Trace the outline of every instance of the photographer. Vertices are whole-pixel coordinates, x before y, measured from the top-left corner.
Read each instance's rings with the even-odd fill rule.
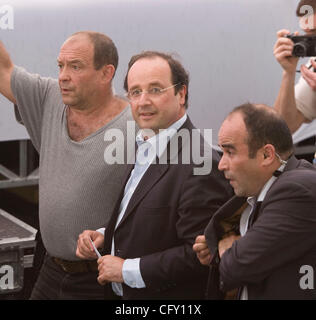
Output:
[[[274,56],[283,68],[283,74],[281,86],[278,96],[275,102],[275,109],[283,116],[293,134],[304,122],[310,122],[316,118],[316,73],[313,71],[316,66],[315,57],[310,59],[307,65],[300,66],[301,77],[295,86],[295,78],[297,66],[299,58],[293,55],[294,42],[289,38],[285,37],[291,32],[284,29],[277,32],[278,39],[274,47]],[[316,35],[316,0],[300,0],[295,14],[300,18],[300,22],[306,35]],[[304,6],[310,6],[313,10],[309,11],[308,17]],[[299,35],[296,31],[295,35]],[[312,21],[312,26],[309,25]]]

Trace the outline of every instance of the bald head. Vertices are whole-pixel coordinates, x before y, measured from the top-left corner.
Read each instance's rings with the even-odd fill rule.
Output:
[[[112,65],[116,71],[118,64],[118,54],[117,49],[115,45],[111,39],[107,36],[105,34],[91,31],[81,31],[75,33],[68,38],[63,45],[63,46],[67,43],[80,43],[87,42],[91,43],[93,51],[93,60],[95,69],[98,70],[105,65]]]
[[[282,119],[279,114],[275,111],[275,109],[268,106],[264,104],[256,104],[246,103],[244,104],[234,108],[228,115],[227,118],[228,118],[234,114],[234,113],[239,112],[242,114],[249,113],[250,110],[254,111],[253,112],[257,111],[258,113],[263,114],[270,115],[271,117],[275,117],[274,116],[280,119]]]

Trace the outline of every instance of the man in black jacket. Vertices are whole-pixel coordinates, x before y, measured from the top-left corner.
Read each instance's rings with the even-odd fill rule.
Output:
[[[234,189],[236,195],[215,213],[205,231],[205,236],[197,237],[194,248],[201,263],[206,265],[211,264],[211,269],[208,286],[209,298],[222,298],[223,294],[238,288],[238,299],[316,299],[315,290],[308,289],[302,278],[308,265],[310,271],[316,268],[316,170],[305,160],[298,160],[292,155],[293,149],[291,134],[285,122],[268,106],[246,104],[234,109],[223,123],[219,133],[219,144],[223,151],[219,167]]]
[[[217,168],[220,156],[202,139],[194,140],[194,127],[186,113],[188,101],[188,76],[181,64],[169,55],[155,52],[145,52],[131,58],[125,84],[132,107],[133,116],[141,130],[136,139],[138,146],[135,166],[131,165],[126,173],[126,179],[120,196],[104,236],[95,231],[86,231],[79,237],[77,255],[84,259],[95,258],[89,238],[91,237],[97,247],[104,244],[103,257],[98,260],[99,268],[98,281],[104,285],[111,283],[110,290],[124,299],[203,299],[208,269],[200,264],[192,249],[195,237],[203,231],[212,215],[231,195],[231,191],[223,175]],[[195,161],[197,154],[204,154],[205,163],[202,168]]]

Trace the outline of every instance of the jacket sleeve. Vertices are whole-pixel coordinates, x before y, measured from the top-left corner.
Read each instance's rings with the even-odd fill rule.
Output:
[[[212,216],[215,212],[231,195],[229,187],[223,176],[214,166],[211,174],[202,176],[196,176],[191,173],[185,178],[182,179],[183,183],[176,213],[175,231],[178,239],[178,244],[160,252],[141,257],[140,266],[142,276],[147,287],[160,290],[162,288],[174,287],[185,280],[192,282],[197,278],[206,277],[208,268],[200,264],[192,248],[197,235],[203,234],[204,229]]]
[[[310,178],[297,180],[298,179],[288,179],[283,182],[271,187],[261,208],[261,211],[256,221],[243,237],[233,243],[232,247],[223,254],[220,264],[220,281],[221,289],[227,291],[245,285],[259,283],[277,268],[303,255],[316,246],[316,200],[315,195],[316,189],[315,185],[316,181],[311,182]],[[314,174],[311,178],[316,178]]]

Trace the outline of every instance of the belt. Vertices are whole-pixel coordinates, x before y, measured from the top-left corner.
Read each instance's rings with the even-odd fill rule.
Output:
[[[98,266],[96,260],[89,260],[73,261],[69,261],[58,258],[53,257],[52,259],[56,264],[62,268],[64,272],[73,274],[74,273],[79,273],[94,272],[98,271]]]

